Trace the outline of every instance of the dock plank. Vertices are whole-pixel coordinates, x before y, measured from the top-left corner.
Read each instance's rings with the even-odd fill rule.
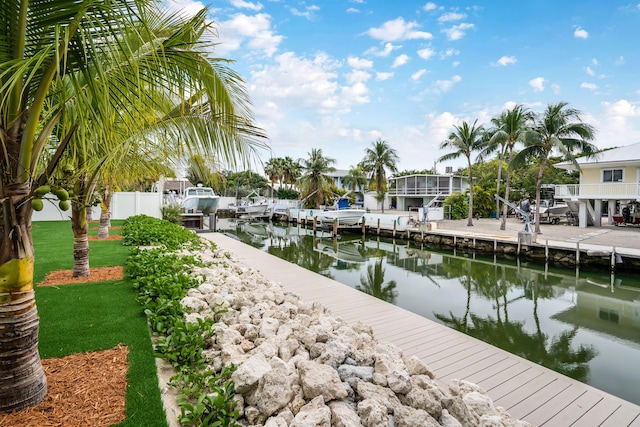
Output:
[[[446,384],[453,378],[466,379],[484,388],[497,405],[503,407],[513,416],[529,422],[534,426],[573,427],[603,426],[608,427],[640,427],[640,406],[628,402],[584,384],[427,319],[322,276],[292,264],[218,233],[203,233],[203,237],[213,240],[223,249],[234,254],[239,261],[259,271],[268,278],[281,284],[287,291],[295,293],[308,302],[321,302],[333,315],[351,323],[360,321],[371,325],[378,340],[390,342],[399,347],[406,356],[416,355],[435,371],[438,380]]]

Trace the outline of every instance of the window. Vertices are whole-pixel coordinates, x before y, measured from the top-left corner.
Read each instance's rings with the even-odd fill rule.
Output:
[[[607,170],[603,170],[602,181],[603,182],[622,182],[623,180],[623,170],[621,169],[611,169]]]

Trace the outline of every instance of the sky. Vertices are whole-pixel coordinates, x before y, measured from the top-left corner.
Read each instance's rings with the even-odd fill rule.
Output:
[[[321,148],[324,156],[335,159],[335,168],[347,169],[358,164],[374,141],[384,139],[399,154],[398,171],[434,168],[442,174],[447,166],[460,167],[466,165],[466,159],[437,163],[438,158],[447,153],[438,147],[463,120],[490,126],[490,119],[519,103],[540,114],[548,104],[564,101],[583,113],[582,120],[597,128],[594,144],[601,148],[640,143],[640,2],[611,0],[496,0],[474,1],[354,0],[263,0],[259,1],[221,0],[209,3],[190,0],[164,0],[168,8],[187,14],[208,6],[208,14],[219,35],[212,55],[236,61],[230,66],[242,76],[253,104],[254,121],[268,134],[270,150],[259,154],[263,163],[272,157],[308,158],[312,148]]]

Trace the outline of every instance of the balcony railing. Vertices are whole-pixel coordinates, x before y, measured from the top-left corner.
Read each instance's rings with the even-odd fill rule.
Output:
[[[569,198],[573,197],[577,198],[604,199],[611,199],[640,198],[640,183],[605,183],[601,184],[582,184],[560,185],[555,185],[555,198]]]
[[[431,187],[427,188],[419,187],[409,187],[405,188],[393,188],[389,189],[388,194],[390,196],[435,196],[441,193],[444,197],[448,196],[454,192],[462,192],[463,190],[459,188],[452,189],[448,187]]]

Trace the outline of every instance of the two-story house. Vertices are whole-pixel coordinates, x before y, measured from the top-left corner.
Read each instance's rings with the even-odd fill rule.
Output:
[[[441,201],[448,196],[455,192],[463,193],[469,188],[468,178],[449,174],[445,175],[425,174],[416,174],[404,176],[394,177],[389,179],[389,187],[388,196],[397,198],[397,209],[406,211],[426,205],[435,198]]]
[[[606,209],[609,224],[614,224],[613,216],[620,213],[621,208],[640,202],[640,143],[634,144],[605,151],[592,158],[582,157],[576,159],[580,167],[580,183],[573,185],[556,185],[555,197],[564,199],[574,211],[578,213],[578,223],[581,228],[589,225],[602,226],[602,220],[603,202],[607,202]],[[575,165],[571,162],[563,162],[555,164],[556,167],[568,170],[575,170]]]

